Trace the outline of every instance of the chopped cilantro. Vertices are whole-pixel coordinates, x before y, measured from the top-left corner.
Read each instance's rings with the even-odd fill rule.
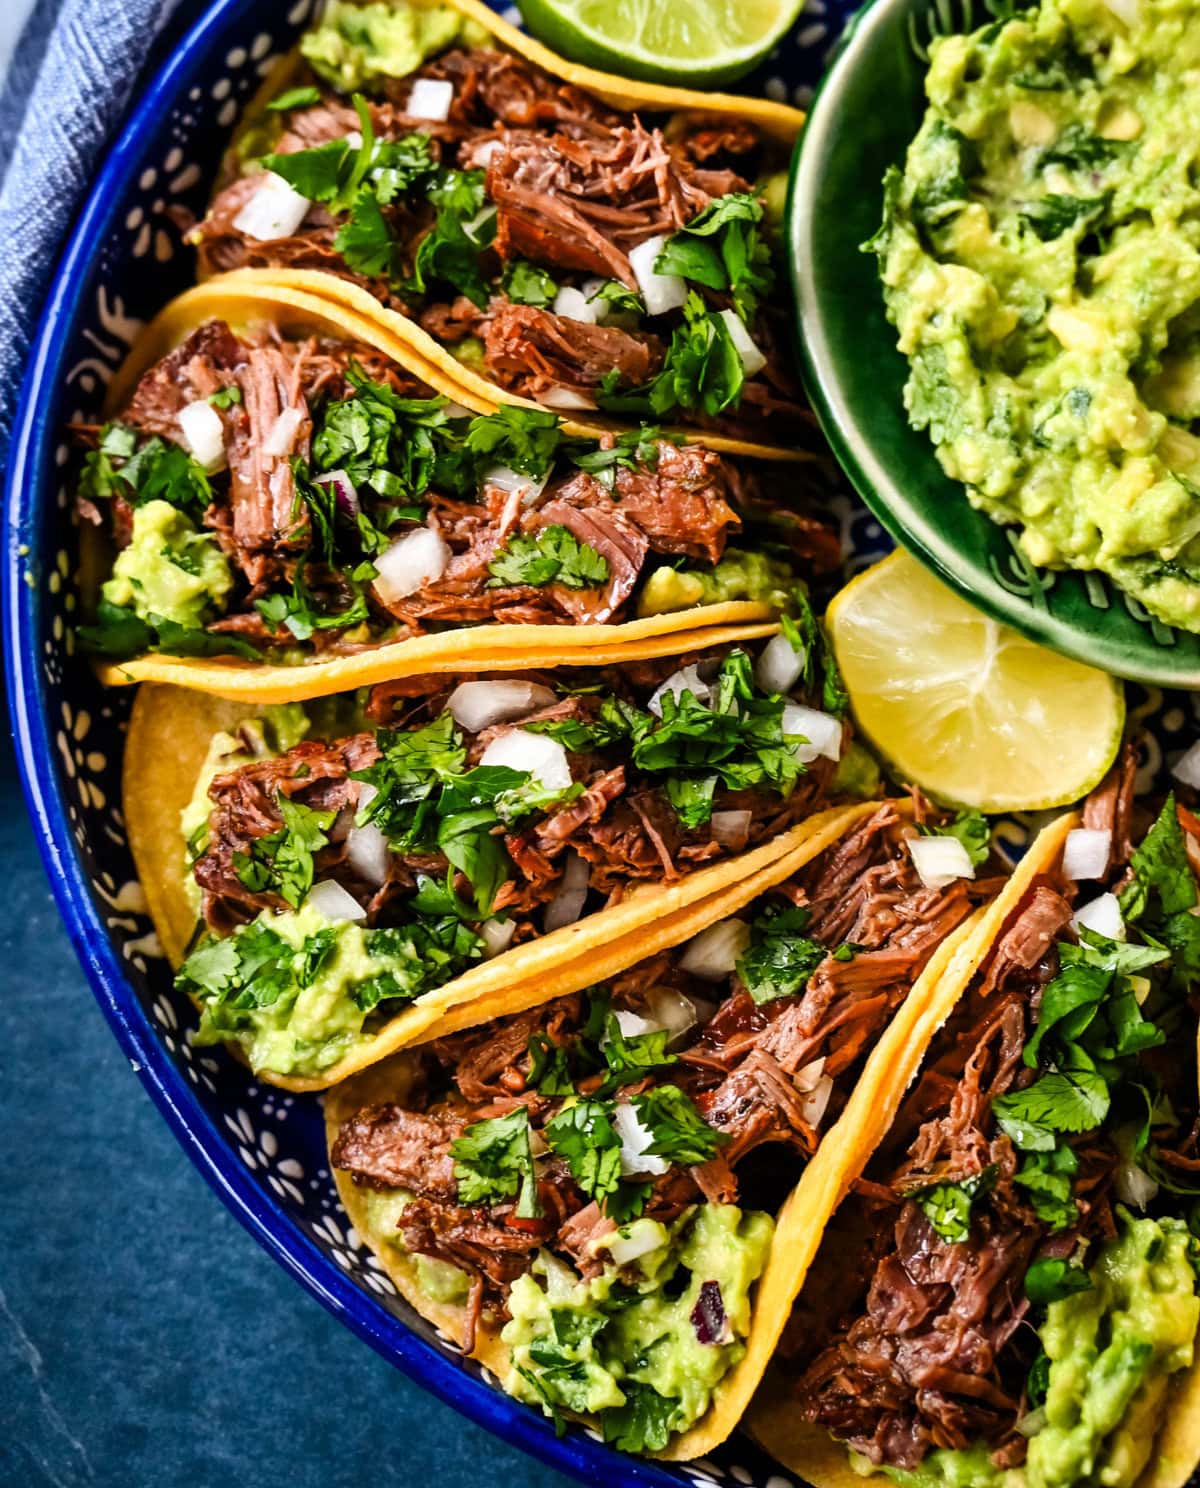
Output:
[[[537,1192],[536,1177],[530,1143],[528,1109],[522,1106],[505,1115],[472,1124],[450,1147],[460,1203],[466,1205],[491,1204],[517,1195],[516,1215],[522,1218],[538,1217],[542,1212]]]
[[[907,1196],[915,1201],[937,1234],[949,1244],[960,1243],[969,1239],[972,1204],[976,1197],[988,1191],[994,1184],[997,1172],[995,1165],[990,1165],[976,1174],[957,1182],[941,1182],[910,1192]]]
[[[655,273],[676,275],[716,291],[731,291],[735,312],[748,324],[753,318],[760,303],[770,295],[775,279],[770,250],[759,229],[764,210],[758,198],[745,193],[730,193],[714,200],[682,229],[670,237],[655,262]]]
[[[738,403],[745,380],[742,361],[721,315],[709,311],[699,295],[692,292],[685,303],[683,324],[674,329],[661,372],[643,388],[619,392],[619,375],[615,369],[604,377],[598,401],[606,411],[667,417],[681,411],[714,417]]]
[[[195,516],[202,514],[212,500],[212,488],[206,471],[181,445],[167,442],[155,434],[138,445],[135,432],[121,425],[111,423],[102,427],[97,448],[85,456],[79,482],[79,494],[86,499],[97,500],[120,496],[136,507],[152,500],[161,500]]]
[[[554,582],[572,590],[598,587],[607,581],[610,571],[607,559],[589,544],[579,541],[566,526],[550,525],[532,534],[519,534],[509,539],[488,564],[490,574],[489,587],[512,585],[544,586]]]
[[[601,1202],[616,1192],[621,1182],[620,1139],[612,1120],[615,1109],[611,1102],[595,1100],[578,1100],[559,1111],[545,1126],[543,1135],[550,1149],[566,1161],[576,1184],[584,1195]]]
[[[285,91],[266,104],[266,110],[274,112],[278,112],[310,107],[319,103],[321,95],[317,87],[309,85],[296,87]]]
[[[689,1096],[678,1086],[665,1084],[631,1098],[631,1103],[641,1124],[651,1132],[653,1139],[647,1151],[677,1165],[692,1165],[704,1163],[714,1156],[718,1148],[730,1140],[727,1134],[716,1130],[705,1122]]]
[[[478,416],[471,420],[464,443],[465,450],[475,457],[479,466],[502,464],[538,480],[551,469],[562,437],[560,421],[555,414],[546,410],[504,405],[491,414]]]
[[[1080,1292],[1090,1290],[1093,1284],[1087,1271],[1081,1266],[1056,1257],[1042,1257],[1032,1263],[1025,1275],[1024,1288],[1026,1297],[1037,1306],[1042,1306]]]
[[[973,865],[978,866],[987,860],[990,849],[991,830],[984,815],[977,810],[964,809],[957,812],[953,819],[947,824],[930,826],[919,826],[918,831],[923,835],[932,835],[954,837],[964,846]]]
[[[238,880],[251,892],[276,894],[294,909],[300,906],[313,884],[313,854],[328,844],[327,830],[331,825],[336,812],[314,810],[279,793],[275,800],[284,824],[280,829],[254,840],[248,852],[234,851],[232,861]]]
[[[259,659],[260,652],[239,636],[184,626],[178,622],[154,615],[145,621],[133,611],[102,599],[98,602],[95,624],[77,627],[76,635],[83,649],[93,654],[126,657],[148,651],[184,656],[236,655],[249,659]]]
[[[631,1453],[662,1451],[668,1444],[678,1402],[660,1394],[648,1385],[626,1379],[621,1382],[626,1404],[619,1407],[610,1407],[601,1413],[600,1419],[605,1441]]]
[[[507,262],[502,275],[501,287],[513,302],[542,308],[552,304],[557,293],[558,286],[548,273],[533,263],[520,259]]]
[[[241,387],[236,383],[230,383],[208,397],[207,402],[216,409],[223,410],[243,403],[243,395]]]
[[[632,315],[640,318],[646,315],[645,303],[640,293],[631,290],[620,280],[612,279],[601,284],[589,297],[589,303],[599,301],[609,307],[609,313]]]
[[[810,912],[802,907],[770,905],[752,920],[750,945],[737,962],[737,973],[754,1001],[761,1004],[802,992],[812,975],[827,955],[826,947],[802,933],[810,920]]]

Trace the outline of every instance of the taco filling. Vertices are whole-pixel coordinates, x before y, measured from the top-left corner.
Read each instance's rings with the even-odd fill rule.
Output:
[[[755,665],[743,650],[612,670],[464,680],[436,692],[438,678],[383,684],[368,699],[371,727],[327,740],[304,738],[279,753],[245,758],[261,735],[218,736],[183,821],[207,936],[182,965],[179,983],[203,1004],[200,1042],[233,1039],[256,1067],[284,1074],[316,1074],[370,1040],[397,1010],[479,962],[616,903],[637,883],[669,883],[704,865],[773,839],[827,802],[844,745],[842,722],[759,681],[780,656],[767,647]],[[817,671],[788,644],[794,695],[822,697]]]
[[[787,360],[783,307],[774,303],[776,234],[765,203],[781,203],[788,154],[746,118],[697,114],[670,117],[620,112],[503,49],[483,29],[446,8],[374,3],[360,7],[334,0],[299,45],[306,66],[291,86],[245,127],[226,163],[226,181],[192,235],[205,273],[249,267],[322,270],[353,280],[500,387],[560,410],[598,410],[691,423],[779,443],[793,443],[805,417]],[[392,37],[416,25],[423,34],[414,46],[393,47]]]
[[[859,1472],[881,1469],[899,1483],[1132,1488],[1150,1457],[1174,1379],[1192,1364],[1200,1307],[1196,1292],[1195,1199],[1200,1196],[1196,1048],[1200,939],[1194,871],[1200,824],[1171,799],[1134,848],[1131,761],[1089,803],[1084,823],[1017,905],[955,1014],[936,1040],[891,1136],[832,1225],[787,1334],[798,1378],[793,1408],[849,1446]]]
[[[785,609],[796,581],[792,562],[829,568],[839,560],[835,534],[729,460],[700,446],[675,444],[650,427],[592,444],[565,440],[554,414],[511,407],[473,419],[374,350],[321,338],[289,339],[267,326],[241,334],[213,319],[147,372],[115,421],[78,431],[90,446],[78,482],[79,512],[110,535],[116,550],[93,625],[81,631],[85,644],[122,658],[152,649],[185,655],[229,653],[279,661],[356,652],[446,627],[487,623],[604,624],[726,600],[750,600]],[[746,524],[772,548],[772,556],[736,546]]]
[[[917,797],[911,819],[886,802],[845,838],[737,916],[715,923],[683,946],[656,954],[601,986],[444,1038],[408,1055],[387,1101],[378,1099],[380,1069],[372,1073],[372,1100],[359,1108],[344,1087],[335,1094],[333,1165],[354,1180],[343,1188],[355,1222],[385,1257],[408,1257],[422,1297],[459,1304],[462,1336],[469,1351],[482,1331],[506,1345],[505,1390],[551,1414],[599,1415],[606,1438],[631,1451],[658,1450],[706,1414],[716,1385],[741,1359],[752,1316],[751,1288],[768,1261],[775,1212],[851,1092],[860,1065],[936,949],[997,882],[920,873],[913,843],[953,843],[970,874],[988,853],[986,828],[976,818],[951,820]]]

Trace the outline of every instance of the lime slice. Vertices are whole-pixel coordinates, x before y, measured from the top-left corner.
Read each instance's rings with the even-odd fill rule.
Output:
[[[753,69],[771,50],[795,22],[804,0],[531,0],[529,0],[517,0],[528,30],[545,44],[574,61],[620,75],[685,86],[710,87],[730,83]]]
[[[1119,749],[1124,720],[1124,690],[1115,678],[1041,647],[965,603],[905,552],[899,551],[855,578],[831,603],[826,622],[859,726],[901,782],[916,784],[940,800],[992,812],[1045,809],[1078,800],[1102,779]]]

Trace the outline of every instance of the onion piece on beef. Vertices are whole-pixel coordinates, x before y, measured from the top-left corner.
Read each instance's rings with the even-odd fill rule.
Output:
[[[1123,941],[1126,934],[1124,921],[1118,900],[1112,893],[1105,893],[1088,902],[1077,910],[1071,921],[1072,926],[1077,932],[1084,929],[1110,940]]]
[[[907,845],[913,864],[922,883],[927,889],[941,889],[957,879],[975,879],[975,867],[966,848],[958,838],[950,836],[931,835],[909,838]]]
[[[589,886],[590,868],[587,862],[571,848],[565,856],[565,864],[563,876],[552,900],[547,904],[544,916],[544,927],[547,933],[577,921],[585,905]]]
[[[598,323],[597,302],[591,302],[583,291],[568,285],[559,289],[553,302],[552,309],[554,314],[564,318],[591,324]]]
[[[502,766],[530,774],[546,791],[564,791],[572,784],[572,775],[566,749],[547,735],[513,727],[503,732],[488,744],[479,761],[480,766]]]
[[[366,911],[347,890],[333,879],[316,882],[304,901],[304,907],[314,909],[331,923],[357,921],[366,919]]]
[[[685,691],[690,692],[698,703],[707,706],[711,699],[712,691],[709,685],[701,677],[695,665],[687,665],[670,675],[654,692],[647,703],[648,710],[659,718],[663,716],[662,698],[669,693],[678,701]]]
[[[666,243],[665,235],[656,235],[633,248],[628,255],[631,268],[641,291],[648,316],[657,316],[683,307],[688,293],[686,281],[681,276],[657,273],[654,266]]]
[[[405,598],[441,578],[451,559],[450,549],[439,533],[430,528],[422,527],[406,533],[390,545],[388,549],[374,559],[377,576],[373,585],[384,604]]]
[[[764,692],[783,695],[790,692],[803,673],[807,664],[807,650],[802,646],[797,650],[782,631],[771,639],[760,654],[755,669],[755,679]]]
[[[556,696],[551,689],[528,681],[478,680],[461,683],[450,695],[448,708],[457,723],[468,732],[477,733],[491,726],[523,717],[536,710],[553,704]]]
[[[618,1104],[612,1123],[621,1140],[620,1163],[622,1176],[629,1177],[637,1175],[662,1175],[668,1171],[669,1163],[661,1156],[649,1154],[648,1149],[654,1142],[654,1133],[640,1121],[632,1104],[624,1102]]]
[[[211,475],[226,465],[226,452],[224,438],[224,426],[220,415],[205,398],[187,404],[179,411],[178,422],[184,443],[196,461]]]
[[[311,208],[311,201],[294,190],[286,180],[273,172],[262,172],[260,184],[233,219],[232,228],[244,236],[259,241],[272,241],[294,236]]]
[[[1103,878],[1107,870],[1111,851],[1112,829],[1094,829],[1080,828],[1070,831],[1067,835],[1062,856],[1062,870],[1065,877],[1075,881],[1097,880]]]
[[[803,763],[809,763],[822,756],[836,761],[840,758],[843,731],[841,722],[829,714],[791,702],[784,704],[781,722],[782,732],[787,735],[800,735],[807,741],[793,746],[793,754]]]
[[[714,812],[711,817],[710,824],[712,838],[726,848],[733,851],[740,851],[747,844],[753,814],[749,809]]]
[[[286,407],[278,415],[264,439],[260,448],[262,454],[272,457],[289,457],[294,451],[297,433],[303,420],[303,413],[297,407]]]
[[[501,920],[497,918],[492,918],[483,922],[479,928],[479,934],[485,945],[484,959],[489,959],[504,952],[512,942],[516,929],[516,922],[511,919]]]
[[[404,112],[411,117],[436,122],[447,122],[454,99],[454,87],[452,81],[418,78],[413,82]]]
[[[750,335],[746,325],[733,309],[725,309],[719,313],[725,325],[746,377],[753,377],[767,365],[767,359]]]
[[[549,472],[538,479],[516,471],[510,467],[499,465],[490,468],[484,472],[480,478],[481,488],[494,487],[507,493],[518,492],[522,507],[531,507],[540,496],[549,479]]]
[[[751,932],[746,922],[736,918],[729,918],[707,928],[689,942],[679,963],[684,972],[707,981],[718,981],[735,972],[737,961],[749,945]]]

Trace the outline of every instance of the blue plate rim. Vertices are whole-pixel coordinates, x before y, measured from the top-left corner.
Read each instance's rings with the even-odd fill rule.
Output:
[[[815,209],[819,197],[822,158],[829,135],[837,128],[836,106],[845,81],[876,26],[884,24],[889,0],[867,0],[847,22],[812,99],[796,148],[790,177],[786,213],[789,274],[795,301],[795,338],[804,384],[825,437],[859,495],[887,532],[966,601],[1035,641],[1090,666],[1130,680],[1172,689],[1200,690],[1200,671],[1131,664],[1128,654],[1102,637],[1089,646],[1077,628],[1011,593],[991,577],[971,569],[971,582],[966,582],[952,542],[911,508],[901,488],[874,453],[849,407],[828,348],[828,338],[807,244],[815,237],[822,214]]]
[[[219,47],[221,33],[238,21],[244,0],[215,0],[186,32],[129,111],[66,240],[32,341],[16,411],[3,492],[7,538],[0,587],[7,696],[22,790],[53,897],[96,1000],[139,1079],[179,1143],[221,1201],[264,1249],[332,1314],[414,1381],[488,1431],[583,1482],[619,1482],[654,1488],[678,1488],[679,1478],[648,1461],[626,1456],[576,1430],[557,1438],[550,1421],[466,1372],[373,1300],[268,1199],[236,1157],[226,1151],[223,1139],[156,1035],[130,984],[93,899],[76,851],[54,764],[56,752],[44,702],[38,619],[44,599],[34,554],[24,546],[24,535],[37,529],[36,498],[46,489],[58,433],[55,408],[70,340],[88,282],[91,260],[114,226],[123,193],[161,118],[180,97],[187,80]]]

